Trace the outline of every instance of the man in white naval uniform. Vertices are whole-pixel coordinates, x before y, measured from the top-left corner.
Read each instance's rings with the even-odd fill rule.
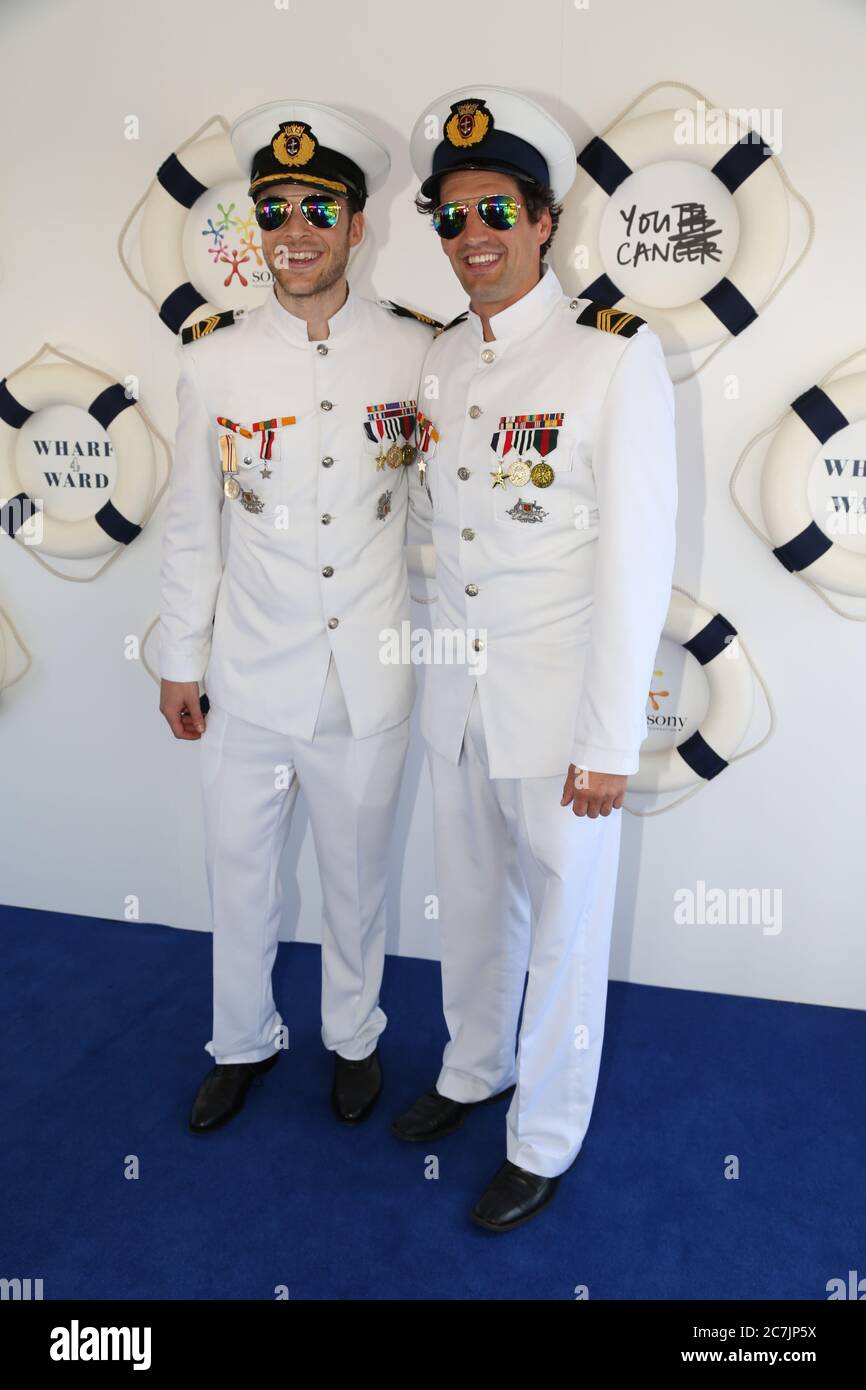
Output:
[[[474,1221],[493,1231],[509,1230],[541,1211],[582,1146],[592,1110],[601,1055],[623,798],[628,774],[637,770],[654,658],[668,608],[674,560],[677,492],[673,391],[659,339],[638,316],[567,295],[543,260],[577,164],[568,134],[538,104],[504,89],[473,86],[432,102],[412,134],[412,163],[422,183],[419,208],[432,214],[444,250],[470,299],[469,308],[430,346],[417,402],[424,485],[413,487],[411,504],[432,517],[438,597],[433,626],[465,634],[486,665],[433,664],[426,673],[420,726],[427,742],[433,792],[444,1010],[450,1036],[437,1082],[392,1126],[399,1137],[427,1143],[460,1127],[470,1106],[514,1091],[506,1121],[506,1159],[472,1212]],[[514,1043],[528,970],[517,1058]]]
[[[222,313],[184,330],[178,391],[179,416],[161,565],[161,708],[177,738],[200,738],[208,886],[213,916],[213,1036],[205,1047],[215,1060],[192,1105],[190,1128],[208,1133],[239,1112],[252,1079],[274,1065],[287,1042],[270,984],[281,916],[280,859],[299,785],[306,795],[322,883],[322,1040],[335,1057],[331,1102],[340,1120],[355,1124],[369,1113],[382,1086],[377,1041],[387,1021],[378,1001],[385,951],[384,902],[388,847],[407,745],[415,679],[410,666],[381,661],[382,634],[410,618],[405,537],[417,378],[435,321],[349,291],[345,273],[350,249],[362,239],[365,196],[384,182],[391,162],[386,150],[358,123],[320,104],[288,100],[257,108],[236,120],[230,136],[241,168],[249,174],[264,257],[276,279],[265,304],[247,313]],[[228,551],[223,568],[221,531],[223,504],[230,508]],[[210,712],[205,717],[198,694],[205,675]]]

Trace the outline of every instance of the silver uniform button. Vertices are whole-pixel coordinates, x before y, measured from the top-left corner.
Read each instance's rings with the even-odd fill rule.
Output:
[[[470,471],[464,467],[460,467],[457,471],[458,477],[462,480],[468,479],[470,475]]]
[[[328,468],[332,466],[334,462],[334,458],[330,456],[325,456],[321,461],[323,467]]]
[[[332,617],[328,619],[328,625],[327,623],[329,629],[335,629],[338,625],[339,621],[336,617]]]
[[[323,400],[320,404],[322,409],[326,411],[331,411],[333,403],[327,400]]]
[[[328,347],[323,343],[317,344],[317,351],[319,355],[324,356],[328,354]]]
[[[482,412],[481,408],[477,405],[472,405],[469,409],[468,413],[470,418],[475,419],[479,417]]]
[[[484,644],[482,639],[476,637],[472,644],[474,650],[479,651],[483,650]]]
[[[475,537],[475,531],[471,528],[464,528],[461,533],[462,538],[467,541],[472,541]]]
[[[569,309],[573,310],[577,308],[579,304],[579,299],[572,299],[569,304]]]
[[[473,583],[465,585],[465,593],[469,596],[476,596],[479,592],[477,584]]]
[[[328,578],[333,576],[334,570],[332,566],[329,565],[322,568],[322,576]]]
[[[486,363],[489,363],[495,360],[495,352],[491,349],[488,348],[482,351],[481,356],[482,360]]]
[[[243,461],[244,465],[249,466],[254,462],[251,456],[244,456]]]
[[[325,525],[329,524],[331,520],[331,515],[326,513],[321,516],[321,523]]]

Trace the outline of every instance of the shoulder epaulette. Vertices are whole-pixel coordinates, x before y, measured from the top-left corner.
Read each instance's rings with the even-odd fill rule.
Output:
[[[229,325],[235,322],[235,310],[226,310],[209,316],[181,330],[181,339],[184,344],[196,341],[210,334],[218,329]]]
[[[397,316],[412,318],[438,330],[442,330],[443,326],[441,322],[424,314],[390,300],[383,300],[379,302]]]
[[[635,314],[598,303],[592,300],[578,316],[575,322],[626,337],[633,336],[646,321]]]
[[[467,312],[465,311],[440,328],[436,335],[437,337],[446,331],[464,321],[467,319]]]

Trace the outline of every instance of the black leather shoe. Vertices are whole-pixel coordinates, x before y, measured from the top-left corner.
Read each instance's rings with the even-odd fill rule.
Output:
[[[331,1095],[332,1106],[339,1119],[345,1123],[356,1124],[365,1119],[373,1108],[381,1090],[382,1076],[378,1050],[374,1050],[367,1058],[356,1061],[346,1059],[335,1052],[334,1078]]]
[[[231,1120],[243,1106],[250,1085],[273,1067],[279,1059],[279,1052],[275,1051],[274,1055],[253,1063],[216,1064],[204,1079],[193,1104],[188,1127],[194,1133],[208,1133]]]
[[[497,1172],[489,1186],[471,1212],[472,1219],[486,1229],[497,1232],[510,1230],[537,1215],[553,1198],[559,1179],[537,1175],[506,1160]]]
[[[467,1112],[482,1104],[492,1104],[513,1093],[514,1085],[480,1102],[464,1103],[443,1096],[434,1088],[425,1093],[405,1112],[394,1121],[391,1127],[392,1133],[402,1139],[413,1142],[443,1137],[454,1132],[463,1125]]]

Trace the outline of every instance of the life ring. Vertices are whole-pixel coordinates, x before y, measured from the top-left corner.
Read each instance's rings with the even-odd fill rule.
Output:
[[[121,383],[108,383],[104,375],[78,364],[52,363],[29,366],[0,382],[0,529],[14,537],[23,523],[38,510],[32,497],[22,489],[17,473],[15,455],[19,430],[33,413],[52,405],[66,404],[86,410],[107,432],[117,460],[117,477],[112,496],[94,515],[73,521],[56,518],[43,511],[39,552],[58,557],[94,558],[132,542],[139,534],[154,498],[156,482],[155,454],[151,435],[133,399],[128,398]],[[135,461],[122,467],[123,458]]]
[[[592,139],[578,157],[578,175],[565,201],[552,253],[557,274],[569,291],[605,304],[625,308],[648,320],[661,339],[666,353],[692,351],[719,342],[727,333],[736,336],[755,320],[759,308],[778,278],[787,252],[789,215],[785,186],[775,159],[761,140],[753,140],[748,133],[738,140],[682,144],[675,139],[678,113],[670,109],[623,121],[605,136]],[[668,308],[645,305],[625,295],[606,270],[600,254],[601,225],[611,196],[631,174],[662,161],[684,161],[700,165],[714,175],[732,196],[739,217],[740,237],[730,270],[710,290],[692,303]],[[574,266],[575,251],[586,248],[590,263],[585,269]]]
[[[159,317],[174,334],[190,322],[207,317],[227,307],[211,305],[189,280],[183,253],[183,236],[188,213],[196,201],[212,186],[242,178],[228,135],[219,134],[196,141],[179,153],[173,153],[161,164],[144,204],[140,241],[142,264],[148,288],[158,307]]]
[[[790,573],[802,573],[814,582],[840,593],[866,596],[866,555],[836,542],[816,523],[808,504],[808,482],[818,446],[828,444],[839,431],[866,417],[866,372],[846,375],[822,386],[812,386],[795,399],[774,436],[763,465],[761,480],[761,507],[776,557]]]
[[[727,767],[730,757],[740,747],[749,725],[753,709],[754,683],[750,665],[740,649],[736,630],[727,619],[674,590],[663,631],[664,636],[680,644],[701,663],[709,686],[709,708],[700,728],[678,745],[641,752],[639,771],[629,776],[628,790],[653,793],[679,790],[714,778]]]

